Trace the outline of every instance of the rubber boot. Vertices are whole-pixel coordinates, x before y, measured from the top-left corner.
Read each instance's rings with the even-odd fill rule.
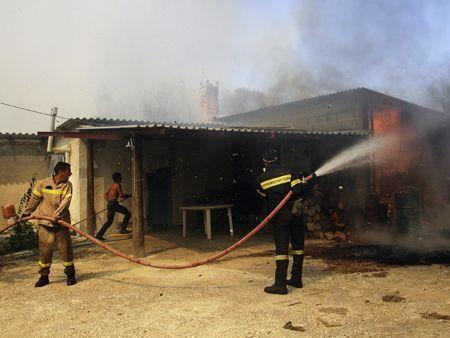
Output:
[[[271,286],[265,288],[264,290],[266,293],[273,294],[287,294],[288,292],[286,285],[287,271],[288,266],[290,261],[286,260],[277,260],[276,262],[275,283]]]
[[[42,287],[48,284],[49,284],[49,279],[48,275],[41,275],[37,282],[35,283],[35,287]]]
[[[301,288],[303,287],[302,280],[302,270],[304,258],[304,255],[294,255],[293,258],[293,264],[292,268],[291,277],[287,282],[287,285],[297,288]]]
[[[68,273],[67,276],[67,280],[66,282],[68,286],[76,284],[75,272],[74,274],[74,272],[72,273]]]

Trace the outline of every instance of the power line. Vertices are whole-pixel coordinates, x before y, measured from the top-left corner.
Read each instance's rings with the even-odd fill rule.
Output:
[[[53,115],[39,111],[31,109],[18,106],[10,104],[4,102],[0,102],[1,105],[3,105],[14,108],[31,112],[42,115],[44,115],[52,117]],[[67,117],[57,115],[57,118],[59,118],[67,120],[72,119]]]
[[[82,118],[73,118],[57,115],[56,116],[56,121],[59,123],[58,119],[70,120],[81,121],[79,122],[84,122],[87,124],[95,126],[105,126],[105,123],[91,121],[93,118],[86,119]],[[48,117],[53,117],[53,115],[51,114],[40,111],[27,108],[15,105],[0,101],[0,105],[2,105],[22,110],[35,113],[41,115],[50,116]]]
[[[1,102],[0,100],[0,104],[6,106],[22,110],[35,113],[38,114],[52,117],[54,115],[47,113],[43,112],[27,108],[14,105],[5,102]],[[57,115],[56,116],[57,121],[58,119],[71,120],[71,119],[76,120],[80,120],[77,118],[73,118]],[[105,125],[101,123],[97,123],[90,121],[86,122],[93,125],[102,126],[104,126]]]

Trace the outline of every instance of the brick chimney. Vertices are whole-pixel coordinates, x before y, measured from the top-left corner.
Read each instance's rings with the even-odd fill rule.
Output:
[[[202,123],[212,122],[214,119],[218,117],[219,110],[218,105],[218,82],[214,85],[207,80],[206,83],[201,82],[200,85],[200,119]]]

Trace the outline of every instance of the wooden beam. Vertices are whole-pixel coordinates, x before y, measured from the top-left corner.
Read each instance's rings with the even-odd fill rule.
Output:
[[[89,234],[93,236],[96,230],[96,221],[94,205],[94,161],[93,142],[90,140],[86,140],[87,154],[87,215],[88,219],[87,220],[87,230]]]
[[[140,136],[135,136],[134,145],[132,149],[131,163],[132,183],[132,202],[133,236],[133,242],[135,257],[143,257],[145,254],[144,225],[143,218],[143,199],[142,164],[142,142]]]

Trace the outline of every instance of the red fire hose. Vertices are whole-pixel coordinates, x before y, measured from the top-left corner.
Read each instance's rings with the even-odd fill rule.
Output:
[[[237,242],[223,251],[207,258],[190,263],[175,265],[156,264],[133,257],[109,246],[90,235],[70,224],[59,219],[58,224],[74,231],[110,252],[118,256],[138,264],[155,268],[166,269],[181,269],[190,268],[209,263],[219,259],[240,246],[262,229],[284,206],[291,197],[293,192],[291,190],[263,221],[245,236]],[[9,225],[0,231],[0,233],[5,231],[18,223],[34,219],[38,219],[51,221],[51,217],[34,215],[22,218]],[[312,180],[313,175],[306,177],[306,181]]]

